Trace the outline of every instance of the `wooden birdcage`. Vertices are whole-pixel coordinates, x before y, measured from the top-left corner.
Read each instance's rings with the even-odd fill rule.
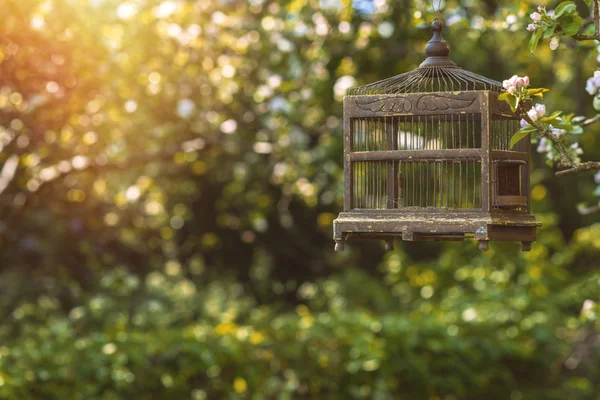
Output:
[[[393,248],[394,236],[409,241],[456,241],[471,237],[479,241],[479,248],[486,251],[490,240],[521,241],[523,251],[528,251],[536,236],[536,228],[541,225],[530,212],[530,140],[521,140],[514,148],[510,149],[510,138],[520,127],[520,120],[498,96],[503,91],[500,83],[459,68],[449,59],[450,47],[441,35],[443,24],[437,20],[432,25],[433,37],[425,47],[427,59],[415,70],[375,83],[351,89],[344,99],[344,210],[334,222],[335,249],[342,252],[345,240],[362,239],[385,240],[387,250]]]

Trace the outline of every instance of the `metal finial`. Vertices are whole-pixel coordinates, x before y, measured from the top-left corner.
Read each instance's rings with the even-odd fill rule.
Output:
[[[450,52],[450,44],[442,37],[443,23],[436,18],[433,22],[431,26],[433,33],[432,37],[425,47],[425,52],[427,59],[419,67],[447,66],[456,66],[449,58]]]

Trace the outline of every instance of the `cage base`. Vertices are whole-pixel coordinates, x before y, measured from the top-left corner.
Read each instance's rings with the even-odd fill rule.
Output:
[[[345,241],[365,239],[385,241],[386,249],[393,249],[393,241],[396,236],[404,241],[460,241],[470,238],[479,241],[479,248],[483,251],[488,250],[488,241],[517,241],[522,243],[522,251],[530,251],[531,243],[536,240],[536,230],[541,224],[534,216],[523,212],[502,210],[487,212],[462,212],[448,213],[432,212],[410,213],[393,210],[369,211],[368,210],[344,212],[333,222],[335,246],[336,251],[343,251]]]

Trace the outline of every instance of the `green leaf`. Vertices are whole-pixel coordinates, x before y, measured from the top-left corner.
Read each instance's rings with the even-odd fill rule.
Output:
[[[566,1],[561,3],[555,8],[554,17],[556,19],[562,15],[565,14],[570,14],[576,11],[576,5],[574,2],[570,1]]]
[[[511,137],[510,144],[510,148],[512,149],[517,143],[528,135],[532,132],[537,130],[535,127],[531,126],[525,126],[518,131]]]
[[[543,93],[549,92],[551,90],[544,88],[531,88],[533,89],[528,89],[526,93],[530,96],[536,97],[543,98]]]
[[[585,1],[589,8],[590,7],[591,9],[593,2],[593,0],[585,0]]]
[[[569,133],[572,134],[578,135],[583,133],[583,129],[581,126],[577,125],[573,125],[569,130],[568,128]]]
[[[518,106],[518,99],[517,97],[513,95],[509,95],[505,100],[509,105],[512,111],[515,112]]]
[[[507,92],[504,92],[498,96],[498,99],[502,101],[507,101],[508,97],[513,95],[511,95],[511,94]]]
[[[554,120],[563,112],[561,111],[557,111],[555,112],[549,116],[545,117],[540,120],[543,122],[549,122]]]
[[[580,16],[576,15],[565,15],[559,19],[559,23],[561,26],[565,35],[571,36],[577,33],[583,24],[583,20]]]
[[[527,94],[532,95],[540,93],[545,93],[550,91],[549,89],[545,88],[530,88],[532,89],[527,89]]]
[[[600,196],[600,186],[597,186],[597,187],[594,193],[596,196]]]
[[[557,25],[557,24],[553,22],[553,23],[544,29],[544,33],[543,37],[545,38],[549,38],[553,36],[555,32]]]
[[[593,107],[595,111],[600,112],[600,99],[596,94],[593,99]]]
[[[539,28],[533,33],[533,34],[530,40],[529,45],[529,49],[532,54],[534,54],[537,47],[539,41],[543,35],[543,29]]]

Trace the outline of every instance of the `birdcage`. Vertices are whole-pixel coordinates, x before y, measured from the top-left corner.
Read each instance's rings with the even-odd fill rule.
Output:
[[[530,212],[530,140],[522,140],[514,148],[510,148],[510,138],[520,127],[520,120],[498,96],[503,91],[500,83],[459,68],[449,57],[450,47],[441,35],[443,24],[437,20],[432,25],[433,37],[425,47],[426,59],[417,69],[382,81],[352,89],[344,99],[344,210],[334,222],[335,249],[342,252],[345,240],[364,239],[383,240],[387,249],[392,249],[395,236],[407,241],[459,241],[470,237],[478,241],[481,250],[487,250],[489,240],[521,241],[523,251],[528,251],[536,236],[536,229],[540,224]]]

